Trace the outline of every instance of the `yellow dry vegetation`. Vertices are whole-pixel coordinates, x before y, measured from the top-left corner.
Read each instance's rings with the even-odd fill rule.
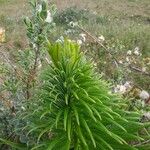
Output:
[[[5,29],[4,29],[0,27],[0,44],[4,42],[5,42]]]

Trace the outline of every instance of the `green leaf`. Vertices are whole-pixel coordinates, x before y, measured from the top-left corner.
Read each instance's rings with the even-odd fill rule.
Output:
[[[81,131],[80,126],[78,126],[77,129],[77,133],[80,139],[85,146],[87,146],[86,140],[85,139]]]
[[[68,112],[69,111],[67,107],[64,111],[64,129],[66,132],[67,125],[68,113]]]
[[[69,141],[71,141],[71,114],[69,114],[67,125],[67,132]]]
[[[94,136],[101,142],[105,145],[111,150],[115,150],[110,146],[112,145],[110,145],[103,139],[95,133],[94,132]]]
[[[4,144],[8,145],[19,150],[28,150],[28,149],[25,144],[23,144],[12,142],[11,141],[0,138],[0,142]]]
[[[96,147],[96,143],[94,139],[91,131],[86,121],[82,118],[82,122],[84,126],[90,137],[94,146],[95,147]]]
[[[97,116],[98,116],[101,121],[102,119],[102,118],[99,112],[93,107],[92,109]]]
[[[37,148],[39,148],[45,145],[43,144],[38,144],[38,145],[33,147],[31,150],[37,150]]]
[[[37,142],[38,143],[43,134],[49,131],[51,131],[54,125],[53,123],[52,125],[47,127],[48,128],[43,129],[41,133],[40,133],[38,137]]]
[[[58,125],[58,121],[60,121],[60,118],[63,112],[63,110],[60,110],[57,115],[56,118],[56,122],[55,120],[56,124],[55,122],[56,126],[56,129]]]
[[[77,124],[80,125],[79,117],[77,109],[73,104],[72,106],[74,113],[74,114],[76,118]]]
[[[67,106],[68,104],[68,94],[65,94],[65,102]]]
[[[104,118],[115,125],[124,131],[127,132],[127,130],[122,126],[115,121],[109,118]]]
[[[48,148],[47,146],[47,150],[51,150],[60,142],[61,138],[59,137],[58,137],[54,139],[50,142],[49,143]]]
[[[82,100],[80,100],[81,104],[83,104],[83,105],[86,109],[89,114],[94,121],[97,122],[97,120],[94,115],[93,112],[87,103]]]

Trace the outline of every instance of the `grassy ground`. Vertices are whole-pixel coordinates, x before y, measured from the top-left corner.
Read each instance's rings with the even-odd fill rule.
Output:
[[[26,4],[25,0],[0,0],[0,26],[6,29],[6,45],[11,48],[13,46],[17,46],[17,42],[20,45],[24,45],[25,38],[24,31],[25,31],[24,26],[22,20],[24,15],[27,13]]]
[[[125,43],[125,45],[134,46],[131,43],[134,39],[137,40],[136,44],[143,48],[147,49],[146,51],[150,50],[150,46],[148,40],[149,40],[150,32],[149,26],[150,24],[150,1],[148,0],[91,0],[81,0],[83,1],[77,0],[54,0],[51,2],[56,4],[59,10],[65,9],[67,7],[76,6],[81,9],[86,9],[94,13],[97,17],[95,22],[91,19],[88,24],[84,26],[91,32],[98,35],[100,33],[106,36],[108,39],[112,37],[118,38]],[[24,32],[24,28],[22,20],[24,16],[28,14],[29,9],[28,8],[27,0],[0,0],[0,25],[6,29],[7,41],[11,44],[19,45],[24,44],[25,39]]]
[[[150,57],[150,0],[60,0],[52,0],[51,3],[55,3],[59,11],[65,10],[67,8],[75,6],[79,9],[84,10],[88,10],[87,16],[88,20],[87,22],[83,23],[83,27],[88,31],[94,35],[98,36],[102,34],[110,44],[111,46],[114,45],[115,49],[120,53],[128,50],[132,50],[136,47],[140,47],[140,51],[143,55],[143,59],[144,58]],[[4,27],[6,30],[6,42],[4,45],[5,49],[17,49],[24,48],[27,42],[25,34],[25,28],[23,22],[24,16],[28,15],[30,10],[28,5],[27,0],[0,0],[0,27]],[[149,88],[149,82],[146,87]],[[144,81],[142,79],[141,83]],[[119,56],[122,57],[122,55]]]

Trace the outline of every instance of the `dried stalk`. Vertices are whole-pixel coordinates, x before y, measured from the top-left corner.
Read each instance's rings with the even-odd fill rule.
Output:
[[[133,147],[136,147],[147,144],[149,143],[150,145],[150,140],[148,140],[143,142],[133,145],[135,146]]]
[[[100,45],[103,49],[104,47],[104,49],[113,59],[116,65],[116,67],[120,67],[118,66],[120,65],[118,60],[117,59],[106,46],[105,46],[94,36],[90,34],[92,33],[90,33],[86,30],[80,26],[78,24],[77,27],[85,33],[92,39],[93,39],[93,41]],[[131,70],[142,73],[143,75],[150,76],[150,73],[143,71],[141,69],[134,67],[130,65],[127,67]],[[126,68],[126,66],[122,66],[125,68]]]

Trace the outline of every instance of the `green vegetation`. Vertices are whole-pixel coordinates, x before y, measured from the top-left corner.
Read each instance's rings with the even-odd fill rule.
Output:
[[[42,81],[43,85],[40,89],[41,94],[37,96],[36,101],[31,105],[27,105],[31,108],[31,113],[29,113],[30,124],[26,126],[32,129],[30,129],[31,136],[37,135],[37,139],[39,144],[35,146],[40,148],[38,149],[61,149],[68,150],[73,149],[80,150],[88,149],[86,150],[95,149],[112,149],[120,148],[125,149],[134,149],[126,143],[136,140],[140,140],[143,139],[137,136],[137,132],[139,129],[144,127],[144,124],[138,123],[139,115],[131,112],[126,112],[123,110],[121,110],[123,104],[123,100],[116,96],[108,93],[108,89],[107,85],[104,81],[100,79],[98,74],[94,73],[93,69],[93,65],[86,61],[77,44],[66,41],[62,44],[61,43],[51,44],[53,45],[48,44],[48,50],[52,60],[52,63],[45,71],[42,76]],[[45,135],[52,134],[52,138],[51,140]],[[35,113],[32,114],[33,110],[36,110]],[[36,107],[41,106],[38,108]]]
[[[0,104],[0,150],[15,150],[19,149],[30,150],[103,150],[107,149],[114,150],[119,149],[130,150],[148,150],[150,146],[150,96],[149,92],[150,88],[150,29],[149,6],[150,2],[147,0],[100,0],[85,0],[81,1],[77,0],[71,2],[68,0],[61,1],[54,0],[47,3],[45,0],[30,0],[30,5],[24,0],[18,0],[6,1],[0,0]],[[6,40],[4,40],[5,36],[6,31]]]

